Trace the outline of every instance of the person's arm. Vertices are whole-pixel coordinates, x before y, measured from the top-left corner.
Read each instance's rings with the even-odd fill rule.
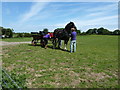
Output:
[[[71,34],[68,35],[71,37]]]
[[[43,38],[46,38],[46,35],[44,35]]]

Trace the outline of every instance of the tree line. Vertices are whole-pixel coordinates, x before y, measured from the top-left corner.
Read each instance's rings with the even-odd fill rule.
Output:
[[[0,32],[1,38],[2,36],[6,38],[10,38],[13,37],[13,32],[14,30],[13,29],[0,27]]]
[[[13,29],[9,28],[0,27],[0,38],[6,38],[19,37],[30,37],[33,36],[29,33],[15,33]]]
[[[93,35],[91,34],[100,35],[120,35],[120,30],[118,29],[119,30],[109,31],[109,30],[102,27],[100,28],[97,29],[97,28],[90,29],[85,32],[79,33],[82,35]]]
[[[77,31],[77,35],[94,35],[92,34],[97,35],[120,35],[120,30],[118,29],[119,30],[109,31],[109,30],[102,27],[100,28],[97,29],[97,28],[90,29],[85,32],[81,32],[81,30],[77,30],[76,33]],[[0,33],[1,37],[6,38],[19,37],[32,37],[32,34],[30,33],[24,33],[26,32],[22,33],[15,33],[13,29],[8,28],[0,27]],[[48,29],[46,28],[44,29],[43,30],[43,31],[48,32]],[[56,29],[61,29],[61,30],[65,28],[58,28]]]

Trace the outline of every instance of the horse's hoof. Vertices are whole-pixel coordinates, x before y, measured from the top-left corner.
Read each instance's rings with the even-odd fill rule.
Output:
[[[67,49],[63,49],[66,51],[67,51]]]

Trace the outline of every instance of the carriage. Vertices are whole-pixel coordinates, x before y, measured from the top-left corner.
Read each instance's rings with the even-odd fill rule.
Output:
[[[31,32],[31,34],[33,38],[31,42],[33,46],[37,45],[37,43],[40,43],[41,46],[45,46],[45,42],[43,38],[43,36],[47,34],[47,32],[41,31],[37,32]],[[51,38],[48,38],[48,40],[52,40],[53,38],[53,33],[51,32],[49,32]]]

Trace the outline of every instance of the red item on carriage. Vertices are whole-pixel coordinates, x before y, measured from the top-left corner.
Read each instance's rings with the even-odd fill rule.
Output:
[[[50,37],[52,38],[53,37],[53,33],[50,33]]]

